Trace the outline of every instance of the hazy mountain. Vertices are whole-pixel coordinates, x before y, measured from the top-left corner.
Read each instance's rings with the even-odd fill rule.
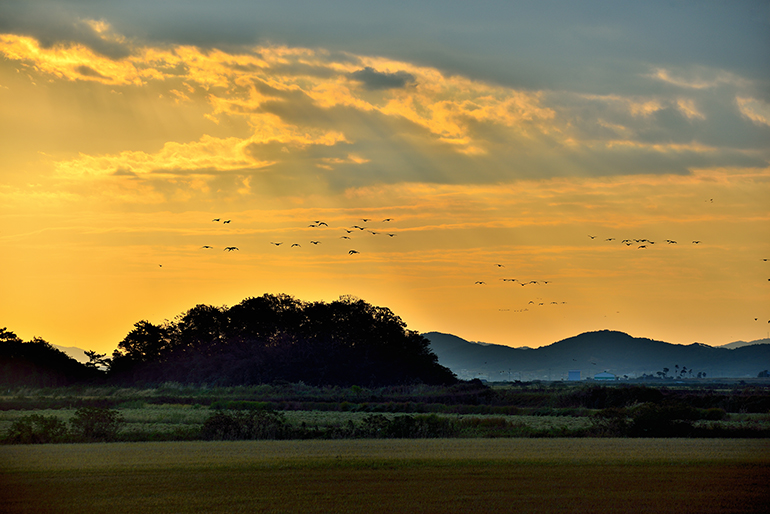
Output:
[[[669,376],[678,376],[682,366],[686,368],[688,378],[704,371],[707,377],[756,377],[759,372],[770,368],[770,344],[752,344],[736,348],[714,347],[698,343],[679,345],[643,338],[636,338],[622,332],[604,330],[585,333],[536,349],[523,349],[491,344],[472,343],[453,335],[436,332],[422,334],[431,342],[431,348],[439,359],[439,363],[449,368],[462,379],[483,378],[493,381],[502,380],[566,379],[569,370],[580,370],[582,378],[591,377],[598,372],[607,371],[619,376],[639,377],[644,374],[653,375],[667,367]]]
[[[88,358],[85,354],[85,350],[77,347],[66,347],[52,344],[53,347],[63,352],[72,358],[84,364],[89,362]]]
[[[742,347],[747,346],[759,344],[770,344],[770,339],[764,338],[765,339],[760,339],[747,342],[745,341],[737,341],[722,345],[718,346],[720,348],[733,349]]]

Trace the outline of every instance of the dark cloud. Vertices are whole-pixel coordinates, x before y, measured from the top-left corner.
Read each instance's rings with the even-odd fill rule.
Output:
[[[650,66],[679,66],[692,64],[726,70],[754,79],[770,79],[770,29],[770,3],[763,1],[694,3],[659,0],[629,3],[609,3],[603,0],[538,2],[489,1],[481,8],[463,0],[415,2],[409,4],[353,0],[258,2],[247,0],[168,0],[161,2],[154,0],[37,0],[33,2],[0,2],[0,32],[26,33],[51,44],[74,40],[88,45],[101,53],[118,59],[129,51],[122,43],[104,39],[81,20],[106,20],[117,33],[149,43],[191,44],[206,48],[226,48],[263,43],[326,49],[332,53],[351,52],[361,55],[376,55],[439,68],[447,74],[457,74],[514,87],[591,92],[596,94],[629,93],[645,84],[636,79]]]
[[[76,66],[75,70],[82,75],[88,77],[96,77],[106,79],[106,77],[87,65]]]
[[[111,174],[114,176],[120,176],[136,178],[137,174],[131,170],[125,167],[119,167]]]
[[[395,89],[399,89],[407,87],[415,82],[415,77],[409,73],[402,71],[391,73],[379,72],[370,67],[366,67],[361,70],[353,72],[348,75],[351,79],[362,83],[365,89],[372,90]]]

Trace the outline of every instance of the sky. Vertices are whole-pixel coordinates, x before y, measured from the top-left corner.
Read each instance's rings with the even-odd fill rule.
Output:
[[[111,352],[140,319],[162,324],[198,304],[232,306],[249,297],[285,293],[304,301],[333,301],[346,294],[392,310],[413,330],[452,333],[468,340],[537,348],[586,331],[609,329],[673,343],[715,345],[767,337],[770,323],[770,9],[768,2],[423,1],[419,2],[316,1],[42,1],[0,3],[0,324],[27,341],[36,335],[53,344]]]

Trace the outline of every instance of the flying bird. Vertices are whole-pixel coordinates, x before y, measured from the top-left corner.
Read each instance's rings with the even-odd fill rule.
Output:
[[[313,244],[316,245],[320,243],[320,241],[310,241],[312,245]]]
[[[297,247],[301,247],[301,245],[297,243],[295,243],[291,245],[292,248],[296,246]]]
[[[590,235],[588,235],[589,238],[593,240],[594,239],[598,236]]]
[[[362,221],[366,223],[367,222],[372,220],[370,219],[369,219],[363,218]]]
[[[699,244],[702,242],[699,240],[693,240],[692,243],[695,244]]]
[[[361,253],[355,250],[350,250],[349,253],[349,255],[357,254]]]
[[[223,224],[228,224],[232,221],[228,219],[228,220],[223,221]]]
[[[382,221],[384,222],[389,222],[394,220],[391,218],[387,218]]]
[[[668,240],[665,241],[669,244],[677,244],[677,241],[673,240],[666,239]]]
[[[281,242],[271,242],[271,244],[278,246],[279,246],[284,243]]]
[[[475,284],[483,285],[486,284],[484,281],[476,281]]]
[[[496,264],[496,266],[500,268],[504,268],[505,266],[501,264]]]
[[[228,251],[230,252],[235,250],[239,250],[239,248],[234,246],[230,246],[225,248],[224,251]]]
[[[318,222],[317,221],[318,226],[327,226],[328,228],[328,224],[322,221]]]
[[[213,249],[213,247],[208,245],[204,245],[200,248],[203,249]]]
[[[348,239],[352,239],[348,236],[342,236],[339,238]]]
[[[387,235],[390,237],[394,237],[398,234],[392,233],[388,233]]]
[[[213,222],[219,222],[220,220],[220,218],[216,218],[211,221]]]

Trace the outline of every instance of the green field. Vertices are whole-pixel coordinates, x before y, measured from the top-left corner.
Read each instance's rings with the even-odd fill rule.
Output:
[[[770,441],[723,439],[475,439],[189,442],[24,445],[0,446],[0,504],[2,512],[156,512],[304,512],[376,513],[407,512],[487,513],[514,512],[766,512],[770,489]]]

